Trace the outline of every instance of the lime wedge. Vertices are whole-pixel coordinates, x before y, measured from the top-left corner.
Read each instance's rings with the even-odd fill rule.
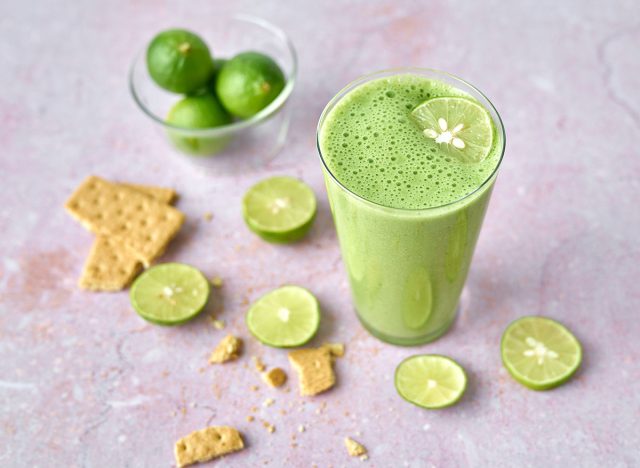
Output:
[[[264,295],[251,306],[246,317],[248,327],[252,334],[264,344],[275,347],[293,347],[303,345],[313,337],[319,328],[320,312],[318,301],[308,290],[297,286],[288,285],[272,291]]]
[[[438,409],[453,405],[460,400],[466,388],[467,379],[463,368],[453,360],[445,356],[424,354],[412,356],[399,363],[395,373],[395,386],[400,396],[409,402],[418,406],[429,409]]]
[[[195,317],[205,306],[208,300],[210,289],[210,284],[200,271],[186,264],[174,263],[165,263],[150,268],[140,275],[134,283],[130,292],[130,298],[132,306],[141,317],[150,322],[161,325],[175,325],[183,323]]]
[[[311,188],[299,180],[284,176],[279,176],[266,179],[256,184],[248,190],[243,199],[243,213],[245,221],[249,228],[266,241],[280,243],[293,242],[303,237],[311,227],[316,213],[316,198]]]
[[[528,316],[516,320],[509,325],[502,336],[501,345],[502,362],[513,378],[525,386],[535,390],[547,390],[566,382],[576,371],[581,363],[582,355],[581,345],[575,337],[566,327],[551,319],[538,316]]]
[[[411,117],[423,132],[425,138],[434,142],[444,154],[454,157],[463,162],[474,163],[483,161],[489,154],[493,146],[494,134],[494,125],[490,115],[484,107],[468,98],[460,97],[441,97],[429,99],[420,104],[412,110]]]

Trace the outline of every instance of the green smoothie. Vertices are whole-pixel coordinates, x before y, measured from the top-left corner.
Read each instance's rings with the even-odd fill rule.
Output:
[[[412,70],[408,72],[387,72],[359,80],[327,105],[319,124],[318,145],[324,165],[326,186],[343,256],[348,272],[356,310],[363,325],[376,336],[391,343],[411,345],[431,341],[445,332],[453,321],[504,147],[504,137],[497,113],[484,97],[468,85],[449,76],[426,70]],[[463,125],[447,128],[448,123],[436,118],[435,130],[420,128],[412,118],[412,111],[426,100],[455,97],[465,106],[478,107],[492,122],[488,124],[490,143],[480,161],[469,161],[456,155],[472,151],[476,136],[471,128],[465,136]],[[453,119],[455,108],[443,116]]]

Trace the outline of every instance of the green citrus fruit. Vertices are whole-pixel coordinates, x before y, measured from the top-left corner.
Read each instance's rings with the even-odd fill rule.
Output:
[[[154,81],[162,88],[177,93],[190,94],[205,86],[210,79],[214,71],[214,64],[209,49],[203,40],[192,32],[180,29],[170,29],[162,32],[155,36],[147,48],[146,59],[149,73]]]
[[[280,93],[285,85],[285,77],[282,71],[275,61],[266,55],[256,52],[244,52],[227,61],[222,67],[217,77],[215,85],[216,92],[225,108],[232,114],[241,118],[249,118],[268,106]]]
[[[150,268],[140,275],[134,283],[130,292],[130,298],[132,306],[139,315],[146,320],[159,325],[177,325],[185,322],[193,318],[201,312],[207,303],[210,291],[209,283],[202,273],[195,268],[185,264],[175,263],[165,263]]]
[[[187,129],[202,129],[219,127],[231,123],[232,118],[221,105],[213,93],[208,92],[202,94],[187,96],[175,104],[168,114],[166,121],[173,125]],[[187,153],[197,155],[208,155],[213,154],[221,150],[228,144],[230,137],[207,137],[190,135],[185,131],[170,129],[168,133],[171,140],[177,148]]]

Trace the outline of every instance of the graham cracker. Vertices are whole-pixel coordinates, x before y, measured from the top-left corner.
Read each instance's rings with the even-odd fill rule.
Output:
[[[288,357],[291,364],[298,375],[299,381],[299,389],[301,395],[315,395],[331,388],[335,383],[335,375],[333,369],[333,359],[331,353],[328,348],[323,346],[315,349],[302,349],[289,352]]]
[[[232,335],[228,335],[222,339],[212,353],[209,359],[209,363],[214,364],[218,364],[237,359],[240,354],[242,346],[242,340]]]
[[[74,218],[91,231],[99,235],[105,235],[120,241],[146,266],[163,253],[168,243],[177,233],[184,221],[184,214],[172,207],[163,204],[130,188],[114,184],[95,176],[90,176],[80,186],[64,206]]]
[[[97,236],[86,261],[79,282],[81,288],[94,291],[117,291],[126,288],[137,275],[142,267],[140,263],[127,247],[121,242],[106,236]],[[120,184],[148,195],[162,203],[170,203],[176,199],[176,191],[166,188],[133,184]]]
[[[176,442],[174,452],[177,466],[180,468],[197,463],[201,463],[206,462],[218,457],[240,450],[244,448],[244,443],[240,433],[234,428],[226,426],[219,426],[217,427],[208,427],[204,429],[196,431],[180,439]]]
[[[79,286],[84,289],[95,291],[116,291],[126,288],[140,271],[142,266],[121,241],[105,236],[98,236],[95,240],[84,266],[82,274],[79,280]]]
[[[131,189],[149,196],[153,198],[159,202],[165,204],[172,204],[177,198],[177,194],[174,190],[170,188],[142,185],[130,183],[118,182],[117,185]]]

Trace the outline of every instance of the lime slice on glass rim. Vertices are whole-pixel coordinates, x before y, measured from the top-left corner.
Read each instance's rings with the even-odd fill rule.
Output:
[[[515,380],[527,387],[536,390],[545,390],[553,388],[569,380],[579,367],[582,359],[582,348],[575,336],[563,325],[549,318],[538,316],[528,316],[516,320],[507,327],[501,339],[501,354],[503,363],[505,367]]]
[[[291,347],[300,346],[308,342],[318,330],[320,321],[320,309],[317,299],[307,290],[301,287],[291,285],[287,285],[265,294],[252,305],[247,313],[246,320],[249,330],[258,340],[267,345],[275,347]]]
[[[417,406],[428,409],[438,409],[453,405],[458,402],[464,393],[467,383],[467,377],[462,367],[453,360],[445,356],[432,354],[412,356],[401,362],[396,369],[395,376],[395,387],[400,396],[407,401]]]
[[[495,128],[491,117],[485,108],[467,97],[437,97],[425,101],[414,108],[411,112],[411,118],[423,132],[425,138],[434,142],[442,152],[463,162],[476,163],[483,161],[491,152],[494,140]]]
[[[266,241],[278,243],[292,242],[301,239],[309,230],[315,218],[317,208],[315,195],[309,186],[295,178],[283,176],[277,176],[260,181],[248,190],[243,199],[243,216],[248,227]]]
[[[149,268],[136,279],[130,291],[130,298],[133,308],[141,317],[150,322],[161,325],[178,325],[191,319],[201,312],[207,303],[210,291],[210,286],[208,281],[200,271],[189,265],[177,263],[166,263]]]

